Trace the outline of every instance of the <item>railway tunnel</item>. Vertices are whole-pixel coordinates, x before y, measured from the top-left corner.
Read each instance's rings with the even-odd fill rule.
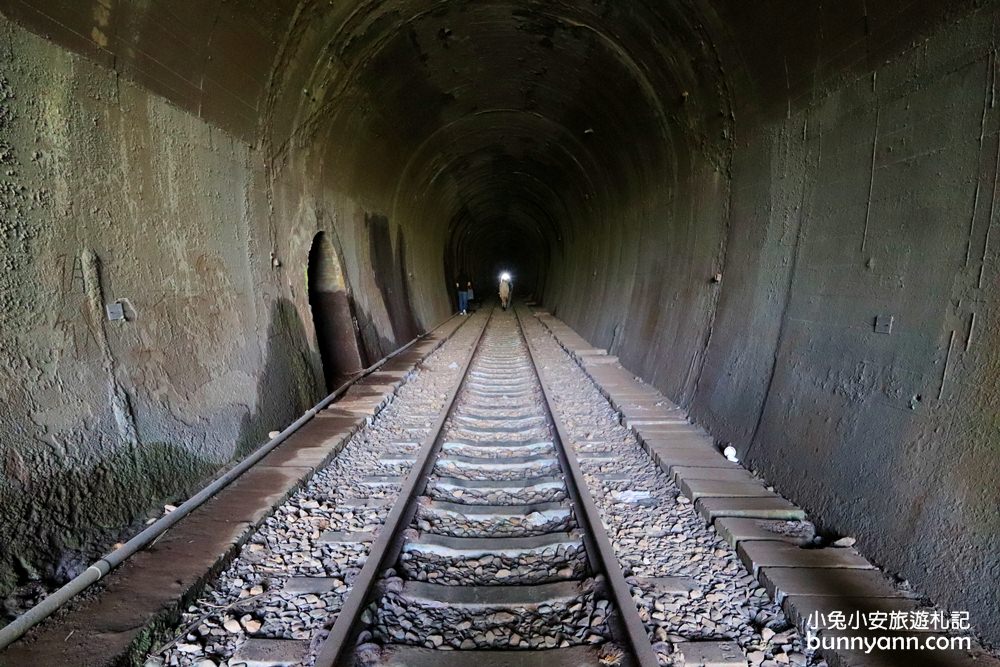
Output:
[[[0,389],[0,593],[9,622],[290,425],[336,386],[416,338],[454,321],[456,279],[467,275],[483,304],[468,325],[485,319],[500,271],[512,273],[530,344],[536,321],[568,328],[638,381],[780,496],[808,514],[823,544],[847,537],[866,561],[943,610],[965,614],[985,649],[1000,646],[1000,468],[997,238],[993,228],[1000,159],[995,2],[567,1],[312,0],[171,2],[0,0],[0,345],[4,371]]]

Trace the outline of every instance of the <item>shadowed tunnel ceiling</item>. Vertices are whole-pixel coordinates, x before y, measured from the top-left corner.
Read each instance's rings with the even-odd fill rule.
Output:
[[[600,227],[615,224],[612,210],[644,200],[651,188],[668,188],[683,172],[691,146],[723,145],[732,110],[710,24],[717,22],[712,7],[688,3],[532,2],[420,2],[297,3],[274,3],[260,11],[249,3],[213,2],[182,8],[170,3],[153,3],[147,8],[96,3],[90,13],[70,4],[38,10],[47,3],[9,3],[9,13],[76,47],[88,31],[94,40],[83,49],[107,60],[204,116],[251,139],[258,137],[277,159],[307,159],[316,179],[364,200],[379,213],[444,247],[448,270],[476,272],[477,267],[512,261],[533,284],[542,267],[576,237],[594,236]]]
[[[294,142],[312,144],[328,181],[352,183],[351,191],[392,190],[388,217],[446,243],[446,272],[470,272],[482,279],[498,263],[516,263],[532,289],[542,267],[576,236],[589,236],[612,220],[608,210],[641,200],[652,185],[666,183],[686,159],[679,152],[702,131],[716,131],[728,121],[729,107],[718,78],[717,56],[686,8],[650,10],[639,6],[620,7],[612,3],[399,2],[359,4],[343,15],[309,17],[310,33],[319,33],[296,58],[311,68],[301,79],[305,95],[295,112]],[[693,89],[718,113],[693,120],[685,111],[685,99]],[[358,145],[364,153],[344,155],[344,145]]]
[[[995,102],[997,2],[720,0],[637,1],[359,0],[0,0],[1,256],[0,349],[14,382],[0,386],[0,457],[10,489],[0,488],[0,539],[13,547],[0,560],[0,594],[35,576],[58,578],[57,564],[88,555],[194,479],[203,479],[303,412],[322,394],[323,372],[309,302],[308,257],[319,232],[331,248],[322,261],[345,280],[338,297],[358,336],[360,358],[377,359],[451,315],[457,275],[470,275],[480,296],[493,290],[498,270],[512,270],[517,294],[528,294],[677,403],[831,532],[856,536],[864,555],[955,609],[970,610],[984,632],[1000,642],[1000,531],[996,401],[1000,371],[995,225],[1000,108]],[[103,303],[125,303],[127,321],[105,323]]]

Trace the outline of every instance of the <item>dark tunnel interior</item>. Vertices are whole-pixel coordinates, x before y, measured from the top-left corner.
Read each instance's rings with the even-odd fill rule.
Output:
[[[717,0],[378,0],[150,0],[146,2],[0,0],[0,353],[0,472],[0,599],[33,581],[58,581],[254,444],[253,440],[292,421],[345,377],[440,323],[455,311],[454,281],[468,275],[479,298],[494,297],[500,271],[510,271],[518,297],[531,297],[666,395],[833,533],[857,536],[863,554],[950,608],[968,610],[987,639],[1000,643],[1000,363],[996,215],[1000,135],[996,44],[997,2]],[[123,319],[109,321],[104,307],[123,303]]]

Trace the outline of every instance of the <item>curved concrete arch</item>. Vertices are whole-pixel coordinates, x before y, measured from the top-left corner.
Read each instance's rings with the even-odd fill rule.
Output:
[[[596,0],[234,0],[200,3],[75,1],[0,0],[0,133],[0,361],[14,381],[0,383],[0,460],[7,485],[0,492],[0,596],[30,576],[53,577],[57,562],[99,549],[108,524],[126,525],[269,432],[294,418],[316,393],[307,268],[314,232],[336,233],[365,352],[376,358],[451,314],[450,271],[517,263],[550,309],[598,347],[612,346],[624,365],[660,389],[833,532],[858,535],[861,551],[949,607],[970,610],[986,636],[1000,642],[1000,595],[995,578],[998,538],[995,405],[1000,394],[995,186],[997,1],[840,2]],[[135,319],[109,322],[95,303],[131,303]],[[125,443],[120,427],[125,395],[136,427]],[[149,466],[149,485],[137,492],[137,467]],[[101,517],[90,497],[108,498]]]

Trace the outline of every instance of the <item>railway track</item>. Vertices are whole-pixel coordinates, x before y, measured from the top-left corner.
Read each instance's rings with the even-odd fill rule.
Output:
[[[438,430],[427,437],[393,509],[328,638],[319,648],[315,665],[397,666],[502,665],[653,665],[657,663],[592,500],[581,482],[579,468],[567,457],[515,313],[496,310],[486,328],[450,406],[440,418]]]
[[[148,654],[146,667],[436,666],[683,665],[823,665],[805,652],[801,637],[740,562],[736,552],[707,526],[670,478],[653,462],[607,401],[535,318],[519,310],[474,313],[439,349],[424,359],[389,403],[312,481],[281,504],[255,533],[240,554],[187,610],[171,642]]]
[[[187,609],[171,640],[145,655],[145,667],[414,667],[474,665],[478,667],[621,665],[687,667],[826,667],[825,658],[810,650],[794,623],[802,621],[769,598],[764,586],[800,586],[817,569],[856,570],[887,599],[898,606],[927,609],[903,584],[897,587],[851,551],[833,549],[825,567],[815,556],[824,549],[797,550],[792,545],[814,544],[813,527],[794,506],[780,510],[786,518],[754,523],[765,539],[746,538],[738,553],[693,505],[694,490],[712,491],[696,474],[744,481],[741,492],[760,484],[746,470],[675,467],[673,479],[609,401],[539,319],[520,310],[472,315],[379,400],[379,407],[336,456],[290,497],[258,510],[261,517],[238,555]],[[646,431],[695,432],[671,407]],[[772,558],[759,582],[749,552]],[[138,664],[143,647],[114,664]],[[334,404],[318,421],[351,410]],[[742,530],[742,524],[720,522],[724,530]],[[710,450],[694,448],[696,464]],[[20,660],[13,664],[54,664],[58,662]],[[76,660],[71,664],[108,664]]]

